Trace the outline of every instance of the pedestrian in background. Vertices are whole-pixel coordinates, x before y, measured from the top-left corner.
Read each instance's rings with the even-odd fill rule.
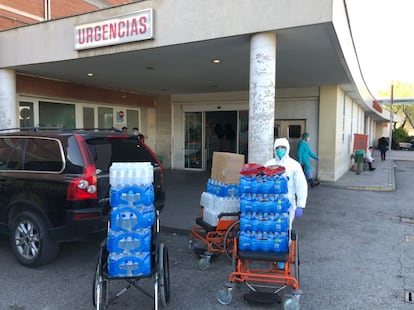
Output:
[[[138,136],[138,140],[139,140],[143,143],[145,143],[145,136],[141,133],[139,133]]]
[[[133,135],[139,136],[138,135],[140,134],[139,129],[138,127],[135,127],[131,130],[133,131]]]
[[[385,137],[381,137],[378,141],[378,148],[380,151],[381,156],[381,160],[385,160],[386,158],[386,152],[388,149],[388,142],[386,138]]]
[[[372,164],[375,160],[372,155],[373,149],[373,148],[374,147],[370,146],[367,151],[364,158],[366,162],[367,162],[369,167],[369,171],[373,171],[377,169],[373,167]]]
[[[310,138],[310,137],[309,133],[305,132],[302,136],[302,140],[299,142],[298,146],[297,155],[299,163],[301,164],[307,180],[311,187],[319,186],[319,182],[317,180],[313,180],[312,167],[310,162],[310,158],[312,158],[316,160],[319,160],[318,156],[312,152],[309,146],[308,142]]]

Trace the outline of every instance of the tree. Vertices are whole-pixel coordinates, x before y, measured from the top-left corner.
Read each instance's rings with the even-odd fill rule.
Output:
[[[394,113],[402,117],[405,120],[398,126],[408,130],[414,129],[414,104],[393,104],[393,113]],[[394,86],[393,89],[393,98],[414,98],[414,84],[408,83],[404,83],[400,81],[395,81],[397,82],[392,82]],[[382,97],[389,98],[391,97],[391,89],[384,91],[378,91],[378,95]],[[390,106],[386,105],[383,107],[387,110],[390,110]],[[396,124],[393,126],[396,127]]]

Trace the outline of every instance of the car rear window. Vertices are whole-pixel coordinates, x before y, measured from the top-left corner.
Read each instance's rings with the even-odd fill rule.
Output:
[[[148,162],[155,163],[156,159],[152,155],[146,148],[135,139],[123,138],[124,139],[116,138],[104,138],[100,139],[91,139],[86,141],[88,145],[95,162],[96,168],[107,173],[112,162]]]

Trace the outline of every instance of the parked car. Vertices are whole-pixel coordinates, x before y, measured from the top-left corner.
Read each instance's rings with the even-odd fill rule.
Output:
[[[399,144],[398,145],[400,150],[414,150],[414,140],[410,140],[410,142],[399,142]]]
[[[151,162],[154,169],[154,178],[155,206],[159,211],[164,207],[165,195],[162,185],[162,167],[153,151],[134,136],[116,132],[91,130],[38,130],[19,129],[15,130],[0,131],[0,233],[9,235],[12,249],[18,261],[23,265],[33,267],[48,263],[57,257],[59,244],[63,242],[105,238],[107,230],[107,220],[109,208],[109,168],[113,162]]]

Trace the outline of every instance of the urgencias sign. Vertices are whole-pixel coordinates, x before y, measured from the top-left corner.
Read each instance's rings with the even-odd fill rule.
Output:
[[[129,42],[145,40],[153,38],[153,9],[147,9],[115,17],[108,20],[100,21],[86,24],[78,25],[74,27],[75,50],[80,50],[125,43]]]

